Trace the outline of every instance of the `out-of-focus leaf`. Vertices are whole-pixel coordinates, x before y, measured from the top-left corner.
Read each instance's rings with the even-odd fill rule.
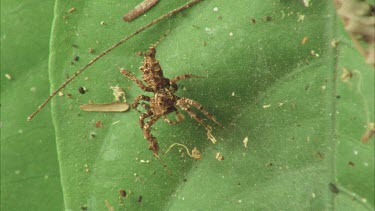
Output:
[[[45,108],[35,121],[28,123],[26,118],[49,93],[49,86],[47,70],[48,66],[49,42],[53,13],[54,1],[15,1],[3,0],[1,4],[1,120],[0,124],[1,134],[1,210],[63,210],[63,199],[60,178],[59,165],[57,161],[57,156],[54,131],[49,106]]]

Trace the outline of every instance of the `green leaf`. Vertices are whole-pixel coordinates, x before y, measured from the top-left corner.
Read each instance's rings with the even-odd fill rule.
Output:
[[[292,210],[311,209],[317,210],[349,208],[374,210],[374,138],[363,144],[360,140],[366,130],[365,126],[374,120],[374,70],[366,65],[352,45],[335,14],[333,5],[315,1],[306,7],[301,2],[269,1],[241,1],[207,0],[146,30],[105,56],[64,89],[64,95],[71,94],[72,98],[56,97],[52,104],[65,204],[65,210],[75,210],[84,207],[94,210],[101,210],[111,206],[117,209],[177,210],[206,209],[279,209]],[[195,161],[175,148],[162,158],[174,174],[170,177],[147,148],[147,143],[138,124],[138,113],[133,110],[125,113],[87,113],[79,110],[79,105],[92,101],[97,104],[113,102],[111,87],[119,84],[126,92],[129,103],[143,92],[132,82],[120,74],[116,65],[123,67],[141,78],[141,72],[137,70],[143,60],[135,52],[146,50],[168,31],[168,35],[157,45],[157,55],[165,75],[169,78],[186,73],[204,76],[205,78],[182,81],[177,95],[191,98],[202,103],[226,128],[214,127],[213,134],[219,142],[215,145],[208,141],[205,130],[186,114],[184,123],[172,126],[160,121],[155,124],[152,131],[164,152],[172,143],[183,143],[190,149],[196,147],[202,152],[203,160]],[[188,1],[161,1],[143,16],[130,23],[122,22],[121,16],[139,2],[97,2],[57,1],[51,41],[50,74],[53,89],[57,87],[78,69],[108,47],[150,21]],[[343,67],[354,73],[346,83],[340,79]],[[119,189],[125,189],[129,195],[125,198],[119,198]],[[83,86],[89,91],[82,96],[77,90]],[[219,152],[225,157],[221,162],[214,158]],[[249,141],[246,149],[242,141],[246,136]],[[332,192],[329,185],[337,187],[338,193]],[[340,41],[336,48],[330,44],[335,40]],[[96,128],[97,121],[102,121],[103,127]],[[67,12],[72,7],[77,9],[73,12]],[[74,56],[79,56],[79,61],[74,61]],[[96,49],[90,54],[88,48]]]
[[[27,117],[49,93],[49,85],[47,71],[48,65],[49,39],[53,14],[53,1],[12,1],[6,0],[1,2],[1,124],[1,210],[63,210],[63,198],[60,180],[59,166],[57,159],[55,137],[49,106],[43,111],[34,122],[27,123]]]

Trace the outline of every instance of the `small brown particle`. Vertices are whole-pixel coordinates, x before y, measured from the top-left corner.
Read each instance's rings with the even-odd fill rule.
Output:
[[[78,90],[80,94],[85,94],[87,90],[86,89],[85,87],[79,87]]]
[[[73,58],[74,61],[79,61],[79,56],[77,55],[76,54]]]
[[[77,8],[72,7],[74,8],[69,9],[68,12],[71,13],[77,10],[75,9]]]
[[[316,154],[322,161],[324,158],[324,156],[321,152],[317,151]]]
[[[375,123],[372,122],[368,124],[368,128],[366,132],[363,135],[361,139],[362,141],[362,143],[366,143],[367,142],[374,136],[375,132]]]
[[[336,194],[339,193],[339,190],[337,186],[333,183],[329,183],[329,187],[330,191]]]
[[[103,128],[104,127],[101,120],[98,120],[95,124],[96,128]]]
[[[310,37],[306,36],[302,39],[301,44],[304,45],[307,43],[307,42],[309,38]]]
[[[94,52],[94,48],[90,48],[92,47],[88,48],[89,53],[93,53]]]
[[[88,210],[88,206],[86,205],[81,205],[80,208],[82,210]]]
[[[139,196],[137,202],[140,203],[142,202],[142,196]]]
[[[119,191],[119,195],[122,197],[126,197],[127,195],[126,191],[124,189],[120,189]]]
[[[253,18],[251,18],[251,22],[253,25],[256,24],[256,20]]]
[[[270,16],[264,16],[263,19],[265,21],[271,21],[272,19],[272,17]]]
[[[69,93],[65,95],[67,96],[67,97],[71,99],[73,98],[72,94]]]
[[[348,165],[354,167],[355,165],[351,160],[350,162],[349,160]]]

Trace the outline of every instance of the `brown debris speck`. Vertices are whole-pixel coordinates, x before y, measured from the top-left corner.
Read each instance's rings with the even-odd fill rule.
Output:
[[[256,19],[255,18],[251,18],[251,22],[253,25],[256,24]]]
[[[119,195],[122,197],[126,197],[127,195],[126,191],[124,189],[120,189],[119,191]]]
[[[310,37],[306,36],[302,39],[301,44],[304,45],[307,43],[307,42],[309,38]]]
[[[329,183],[329,188],[331,192],[336,194],[339,193],[339,188],[333,183]]]
[[[85,94],[87,90],[86,89],[85,87],[79,87],[78,90],[80,94]]]
[[[98,128],[103,128],[104,127],[101,120],[99,120],[95,123],[95,127]]]
[[[139,195],[137,202],[140,203],[142,202],[142,198],[144,197],[140,196]]]
[[[76,8],[73,7],[67,11],[70,13],[71,13],[77,10],[76,9]]]
[[[263,19],[265,21],[271,21],[272,19],[272,17],[270,16],[264,16]]]
[[[375,123],[371,122],[372,123],[369,123],[367,128],[368,128],[367,130],[363,135],[361,139],[362,141],[362,143],[366,143],[367,142],[374,136],[375,132]]]

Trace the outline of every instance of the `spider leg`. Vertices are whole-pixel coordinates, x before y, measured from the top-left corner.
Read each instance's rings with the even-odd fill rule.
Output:
[[[158,154],[159,148],[158,143],[155,137],[152,136],[151,131],[151,126],[158,120],[160,116],[154,116],[150,109],[149,110],[148,108],[147,113],[142,113],[139,118],[139,122],[140,126],[143,130],[144,134],[144,138],[149,142],[149,149],[153,151],[154,155],[161,163],[166,170],[172,175],[171,171],[169,170],[167,166],[164,162],[159,156]],[[144,124],[144,120],[151,116],[152,116],[151,118],[146,124]]]
[[[165,115],[163,115],[164,119],[165,122],[169,124],[174,125],[179,123],[183,121],[184,119],[183,115],[181,114],[180,113],[177,109],[175,112],[176,114],[177,120],[175,121],[168,119],[169,118]]]
[[[210,119],[220,126],[223,127],[216,119],[214,116],[205,109],[203,107],[201,104],[193,100],[186,98],[182,98],[178,99],[176,104],[181,107],[181,105],[183,106],[187,104],[188,105],[194,106],[196,108]]]
[[[181,104],[183,105],[178,105],[181,109],[187,112],[191,117],[192,118],[194,119],[202,125],[204,126],[207,131],[207,132],[211,132],[212,130],[212,128],[208,125],[206,125],[203,121],[203,119],[196,115],[193,110],[192,110],[186,105]]]
[[[192,74],[182,74],[184,75],[177,76],[171,79],[170,82],[171,85],[176,83],[177,81],[191,78],[202,78],[204,77],[194,75]]]
[[[120,68],[120,70],[121,74],[122,74],[128,78],[133,81],[144,91],[149,92],[153,92],[153,89],[149,87],[148,88],[145,84],[144,85],[142,81],[138,79],[130,72],[124,69]]]
[[[153,151],[154,155],[158,157],[159,146],[157,141],[155,137],[151,134],[151,126],[162,116],[160,115],[153,115],[155,116],[151,116],[150,120],[145,124],[144,125],[143,129],[144,137],[149,143],[149,149]]]
[[[143,129],[145,124],[144,121],[145,119],[151,116],[152,116],[152,112],[149,110],[148,109],[146,113],[141,113],[141,115],[139,117],[139,124],[141,129]]]
[[[150,100],[151,100],[149,96],[141,95],[140,95],[136,97],[132,105],[132,108],[135,109],[137,108],[140,100],[141,100],[145,101],[150,102]],[[150,110],[148,108],[150,107],[145,108],[144,106],[143,106],[146,110]]]

